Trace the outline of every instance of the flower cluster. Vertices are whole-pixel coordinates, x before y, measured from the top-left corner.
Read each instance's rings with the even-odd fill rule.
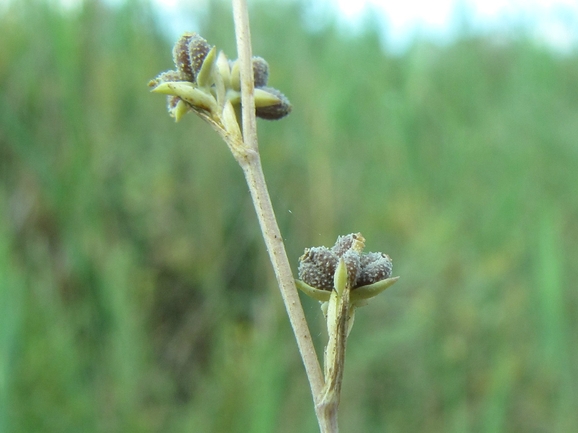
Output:
[[[300,257],[299,272],[299,279],[313,288],[329,291],[334,289],[334,276],[339,260],[343,259],[347,269],[348,285],[352,291],[365,286],[390,278],[392,273],[392,261],[387,254],[377,252],[362,253],[365,241],[361,233],[339,236],[333,248],[321,247],[306,248],[304,255]]]
[[[210,46],[206,40],[196,33],[185,33],[174,46],[173,57],[176,69],[162,73],[148,83],[153,92],[168,95],[168,113],[178,121],[186,112],[191,111],[206,116],[232,134],[236,136],[240,134],[235,110],[241,103],[239,60],[230,61],[221,50],[218,54],[215,46]],[[255,88],[254,91],[256,115],[261,118],[271,120],[279,119],[289,114],[291,110],[291,105],[286,97],[278,90],[267,86],[269,71],[269,66],[263,58],[252,57]]]

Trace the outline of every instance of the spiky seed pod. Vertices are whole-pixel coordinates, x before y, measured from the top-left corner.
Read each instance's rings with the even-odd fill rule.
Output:
[[[311,286],[318,289],[331,291],[334,286],[334,277],[337,261],[337,257],[330,250],[325,247],[313,247],[305,250],[305,254],[299,258],[299,279]]]
[[[279,98],[279,103],[269,106],[256,108],[256,116],[268,120],[277,120],[282,118],[288,115],[291,111],[292,107],[288,99],[278,90],[274,88],[266,87],[261,87],[260,89],[269,93]]]
[[[252,63],[254,78],[254,86],[257,88],[266,86],[268,81],[269,70],[269,66],[265,59],[256,56],[252,58]]]
[[[196,33],[184,33],[174,46],[173,51],[173,58],[175,65],[182,76],[181,80],[194,82],[195,78],[195,75],[192,69],[190,60],[189,55],[189,45],[193,37],[198,36]]]
[[[391,259],[387,254],[376,252],[373,252],[366,254],[361,255],[361,271],[356,282],[358,287],[372,284],[391,277],[393,265]]]
[[[188,46],[188,53],[190,65],[193,75],[194,79],[196,79],[197,75],[201,69],[204,61],[212,47],[208,43],[206,40],[196,33],[193,33],[190,39]]]

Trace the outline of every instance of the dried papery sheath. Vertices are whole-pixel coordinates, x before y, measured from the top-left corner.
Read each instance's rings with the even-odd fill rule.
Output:
[[[265,91],[273,95],[279,99],[279,103],[272,105],[264,107],[260,107],[256,108],[256,116],[268,120],[277,120],[282,118],[288,115],[291,111],[292,107],[287,97],[278,90],[274,88],[267,87],[263,87],[259,90]]]

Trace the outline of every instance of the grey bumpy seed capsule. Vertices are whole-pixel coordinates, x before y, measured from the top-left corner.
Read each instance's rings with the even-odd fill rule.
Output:
[[[299,270],[299,279],[313,287],[318,289],[332,291],[334,286],[334,277],[336,266],[338,260],[337,256],[325,247],[313,247],[305,250],[304,254],[300,259]]]
[[[332,248],[332,250],[336,255],[341,256],[349,249],[353,249],[359,252],[363,249],[364,244],[365,240],[360,233],[353,233],[348,235],[338,236],[337,240],[335,244]]]
[[[200,70],[207,55],[211,49],[211,47],[206,40],[199,35],[194,33],[191,38],[188,45],[188,53],[190,65],[194,75],[195,80]]]
[[[291,111],[292,107],[288,99],[278,90],[274,88],[266,87],[261,87],[261,89],[277,97],[280,101],[279,103],[272,105],[264,107],[260,107],[256,108],[256,116],[268,120],[277,120],[282,118],[288,115]]]
[[[392,260],[387,254],[370,252],[372,253],[363,254],[361,258],[361,271],[358,276],[357,285],[360,286],[369,285],[388,278],[392,276]]]
[[[254,78],[254,87],[263,87],[267,85],[269,73],[269,66],[267,62],[262,58],[256,56],[252,58],[252,63]]]
[[[189,44],[191,40],[197,33],[184,33],[174,46],[173,51],[173,59],[176,66],[181,75],[181,80],[185,81],[189,81],[193,82],[195,79],[194,73],[191,66],[189,55]]]
[[[347,269],[348,279],[348,284],[350,289],[356,288],[357,284],[358,276],[360,268],[360,254],[357,252],[350,249],[345,252],[342,256],[345,263]]]

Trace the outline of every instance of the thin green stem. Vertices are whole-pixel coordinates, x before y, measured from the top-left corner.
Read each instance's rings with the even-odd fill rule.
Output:
[[[237,159],[243,170],[246,178],[265,242],[281,293],[305,368],[310,385],[320,429],[324,433],[333,433],[337,431],[336,426],[332,428],[324,410],[317,404],[324,385],[324,380],[298,294],[284,244],[275,216],[262,169],[258,148],[254,99],[254,88],[249,20],[246,0],[233,0],[233,9],[241,78],[243,137],[246,153]]]

